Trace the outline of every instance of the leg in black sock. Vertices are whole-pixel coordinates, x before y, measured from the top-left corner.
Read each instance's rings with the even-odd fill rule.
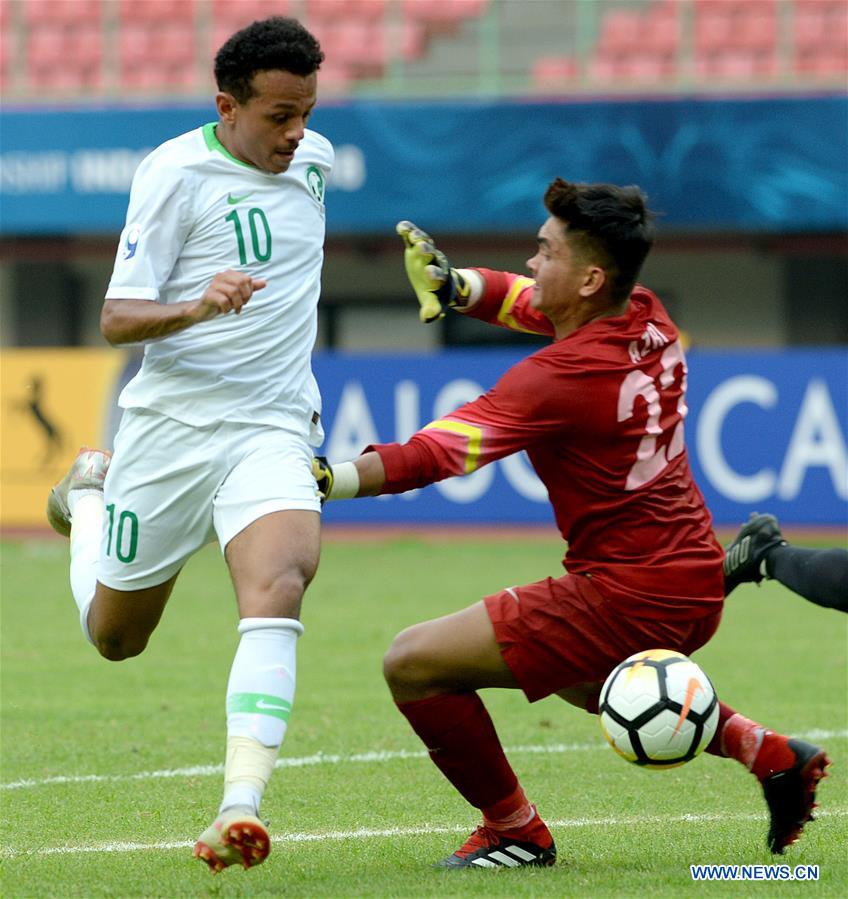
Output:
[[[836,548],[828,549],[810,549],[784,544],[773,547],[766,556],[766,568],[768,575],[799,595],[818,605],[848,612],[848,550]]]

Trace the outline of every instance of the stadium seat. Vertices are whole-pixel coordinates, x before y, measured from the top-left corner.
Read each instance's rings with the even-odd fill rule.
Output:
[[[797,74],[815,77],[825,77],[840,76],[844,80],[848,75],[848,46],[844,42],[840,48],[834,46],[799,48],[796,52],[794,67]]]
[[[197,76],[195,46],[195,30],[190,22],[166,22],[159,25],[137,23],[124,25],[119,35],[119,57],[120,79],[122,86],[130,89],[149,90],[160,88],[176,88],[184,90],[196,86]]]
[[[212,15],[213,31],[229,29],[230,34],[256,20],[260,20],[273,15],[288,16],[293,14],[292,0],[212,0],[211,11]]]
[[[555,57],[547,56],[536,59],[531,68],[531,79],[534,87],[543,90],[560,89],[570,85],[578,75],[578,68],[577,61],[571,57]]]
[[[327,57],[334,65],[349,69],[352,75],[374,77],[383,73],[388,59],[385,33],[381,23],[372,23],[365,21],[345,20],[334,22],[316,22],[313,29]]]
[[[121,87],[126,90],[147,93],[189,93],[196,83],[196,74],[193,68],[185,66],[178,66],[151,64],[145,67],[123,71],[121,77]]]
[[[138,24],[124,26],[119,35],[119,55],[121,64],[135,65],[149,61],[154,64],[163,63],[178,65],[187,61],[193,62],[195,58],[195,32],[191,25],[183,23],[167,23],[157,26]]]
[[[660,2],[649,9],[644,19],[644,25],[640,34],[640,43],[642,48],[664,57],[676,57],[679,48],[681,37],[681,9],[678,5],[667,2]]]
[[[808,4],[804,4],[797,7],[793,21],[793,33],[797,58],[812,63],[812,58],[817,50],[827,55],[839,57],[840,51],[848,46],[848,5],[843,3],[835,4],[812,1]]]
[[[628,81],[651,82],[667,80],[675,74],[681,29],[679,5],[661,0],[640,10],[612,10],[605,15],[601,22],[598,42],[593,58],[589,61],[587,69],[590,79],[605,83],[623,79]]]
[[[311,25],[319,21],[326,21],[338,23],[351,20],[374,21],[384,18],[389,7],[389,0],[306,0],[305,10],[307,23]]]
[[[710,53],[699,54],[694,61],[694,72],[697,77],[703,79],[724,79],[740,81],[754,79],[766,81],[776,76],[778,70],[776,58],[772,51],[762,51],[739,49],[729,49]]]
[[[695,6],[695,51],[717,52],[733,48],[752,49],[774,48],[777,37],[777,8],[775,0],[744,0],[730,3],[725,0],[698,0]]]
[[[600,36],[598,42],[599,51],[614,54],[629,50],[637,44],[640,38],[642,18],[639,13],[628,10],[614,10],[605,15],[602,19],[600,25]]]
[[[0,4],[0,90],[5,90],[8,86],[10,81],[11,65],[11,32],[7,25],[8,21],[8,0]]]
[[[63,90],[95,89],[102,84],[101,62],[102,48],[102,35],[99,26],[84,24],[78,27],[41,25],[31,30],[27,42],[27,75],[30,86]]]
[[[194,20],[196,9],[196,0],[120,0],[119,11],[119,19],[121,23],[143,23],[156,24],[168,22],[190,22]],[[232,5],[240,5],[237,1]]]
[[[384,24],[384,29],[389,57],[398,58],[408,61],[419,59],[423,56],[426,48],[426,35],[425,28],[418,22],[406,20],[397,23],[390,23]]]
[[[436,31],[454,31],[463,20],[482,16],[489,4],[489,0],[439,0],[435,2],[431,0],[401,0],[401,8],[403,17],[424,24],[429,28]]]
[[[23,17],[28,26],[43,24],[56,25],[63,24],[97,24],[101,22],[104,6],[102,0],[25,0],[23,7]]]

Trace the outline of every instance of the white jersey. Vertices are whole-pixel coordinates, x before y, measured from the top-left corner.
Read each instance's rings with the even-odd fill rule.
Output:
[[[287,172],[271,175],[236,159],[218,141],[213,123],[164,143],[142,161],[133,180],[127,217],[106,299],[147,299],[166,304],[199,299],[217,273],[232,268],[266,280],[268,286],[254,294],[239,314],[224,314],[146,344],[141,370],[120,394],[119,403],[124,408],[147,408],[198,428],[223,421],[259,423],[287,428],[307,437],[314,446],[321,442],[319,393],[310,365],[316,333],[325,226],[324,187],[334,159],[332,146],[323,136],[307,129]]]

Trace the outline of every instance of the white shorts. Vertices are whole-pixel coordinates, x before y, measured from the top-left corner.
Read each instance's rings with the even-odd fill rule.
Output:
[[[320,511],[320,500],[311,469],[313,450],[301,436],[275,427],[226,422],[199,429],[147,410],[130,409],[125,412],[115,440],[115,450],[104,485],[105,510],[98,578],[107,587],[125,591],[144,589],[167,581],[182,568],[189,557],[216,536],[223,551],[232,538],[263,515],[284,510]]]

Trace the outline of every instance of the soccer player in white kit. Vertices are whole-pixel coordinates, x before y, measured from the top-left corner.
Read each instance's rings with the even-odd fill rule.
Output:
[[[193,553],[217,536],[231,574],[238,605],[240,639],[226,689],[227,741],[224,795],[217,817],[198,840],[193,853],[216,872],[234,863],[250,867],[263,861],[271,848],[266,824],[259,818],[259,804],[282,743],[294,697],[297,640],[303,630],[299,618],[302,595],[317,569],[320,546],[320,500],[311,471],[313,448],[321,443],[320,396],[311,368],[325,229],[324,189],[334,161],[331,143],[305,126],[316,101],[317,71],[324,57],[315,38],[295,20],[275,16],[236,32],[215,57],[217,121],[162,144],[141,163],[133,181],[127,217],[101,316],[101,330],[112,345],[145,343],[142,369],[120,394],[123,416],[111,461],[108,453],[84,448],[49,498],[47,515],[53,527],[71,537],[71,585],[85,635],[105,658],[118,661],[141,653],[159,620],[182,566]]]

